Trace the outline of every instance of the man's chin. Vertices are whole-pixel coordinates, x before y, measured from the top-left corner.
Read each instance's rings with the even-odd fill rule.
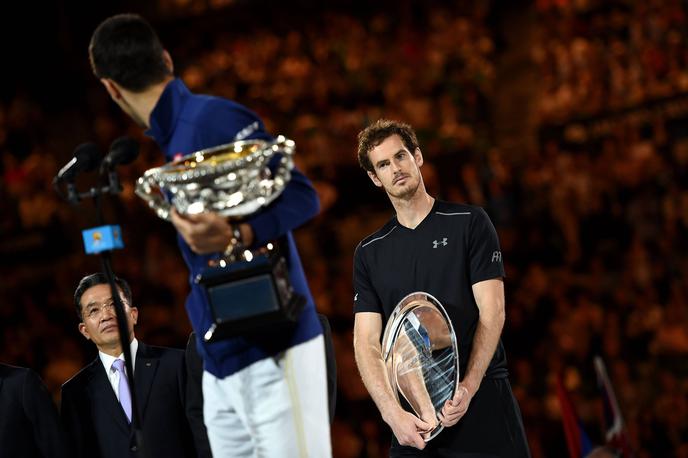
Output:
[[[392,197],[398,199],[407,200],[414,196],[417,190],[418,190],[418,186],[407,185],[387,192]]]
[[[111,338],[118,338],[119,334],[118,328],[116,326],[114,327],[108,328],[102,331],[101,330],[101,335],[110,337]]]

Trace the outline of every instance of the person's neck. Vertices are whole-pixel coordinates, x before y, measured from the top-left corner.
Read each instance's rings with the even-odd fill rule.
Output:
[[[119,357],[123,352],[121,347],[122,346],[119,345],[115,346],[103,346],[99,347],[99,351],[115,358]]]
[[[120,89],[123,95],[134,112],[147,129],[150,128],[150,119],[151,115],[167,85],[174,79],[173,75],[165,78],[162,82],[153,85],[142,92],[137,93],[124,89]]]
[[[427,193],[423,187],[418,189],[411,197],[406,199],[402,198],[390,198],[395,209],[398,222],[405,227],[412,229],[416,228],[430,212],[434,204],[435,199]]]
[[[108,346],[102,346],[98,347],[98,350],[103,353],[116,358],[123,354],[123,350],[118,340],[118,343]],[[130,347],[135,337],[132,335],[129,343]]]

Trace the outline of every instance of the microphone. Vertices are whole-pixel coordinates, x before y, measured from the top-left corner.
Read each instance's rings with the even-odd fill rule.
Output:
[[[97,146],[92,143],[83,143],[75,149],[73,157],[65,166],[61,168],[54,180],[54,183],[58,183],[62,181],[66,181],[69,183],[73,183],[77,174],[93,170],[97,167],[100,161],[100,155]]]
[[[103,160],[101,166],[101,172],[105,170],[111,170],[118,165],[122,165],[131,163],[137,158],[139,151],[139,143],[130,137],[123,136],[118,138],[111,143],[108,154],[106,156]]]
[[[109,193],[115,195],[122,191],[118,176],[115,170],[116,166],[130,163],[138,157],[139,149],[138,142],[129,137],[124,136],[118,138],[111,143],[108,153],[101,164],[100,173],[103,174],[107,172],[109,185]]]

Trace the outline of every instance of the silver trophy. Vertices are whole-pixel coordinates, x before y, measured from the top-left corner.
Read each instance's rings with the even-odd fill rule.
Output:
[[[280,135],[274,142],[259,140],[243,140],[195,152],[160,167],[149,169],[137,181],[135,193],[147,202],[160,218],[169,220],[171,205],[183,214],[194,214],[211,211],[230,217],[240,217],[252,214],[278,197],[290,180],[293,163],[294,142]],[[267,166],[274,154],[281,154],[280,162],[273,174]]]
[[[136,193],[147,202],[160,218],[169,220],[172,205],[181,214],[196,214],[204,212],[215,212],[232,220],[232,224],[253,214],[279,197],[291,178],[295,143],[281,135],[272,142],[261,140],[242,140],[192,153],[160,167],[147,170],[137,181]],[[250,251],[244,248],[238,234],[220,259],[210,259],[208,267],[194,278],[194,282],[204,289],[213,322],[208,329],[197,330],[206,342],[239,336],[257,335],[270,336],[274,329],[295,325],[306,302],[305,298],[294,291],[289,281],[287,262],[282,254],[287,250],[284,237]],[[277,155],[280,161],[268,168],[272,158]]]
[[[416,416],[432,426],[430,430],[422,433],[424,440],[429,441],[442,431],[443,427],[439,421],[438,414],[446,401],[452,398],[458,386],[459,374],[459,359],[457,339],[449,317],[441,303],[433,296],[424,292],[414,292],[403,298],[394,309],[385,328],[382,344],[382,353],[390,382],[399,403],[404,407],[399,397],[400,393]]]

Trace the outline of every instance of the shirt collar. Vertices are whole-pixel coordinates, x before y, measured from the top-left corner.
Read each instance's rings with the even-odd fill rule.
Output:
[[[123,353],[116,357],[107,354],[99,351],[99,357],[107,373],[110,371],[113,363],[116,359],[124,359]],[[136,356],[138,348],[138,342],[135,337],[130,344],[130,348],[132,359],[132,368],[135,372],[135,366]]]
[[[171,135],[174,131],[178,118],[185,104],[187,99],[192,93],[179,78],[175,78],[168,83],[150,115],[150,128],[145,131],[145,135],[152,137],[161,148],[165,149]]]

